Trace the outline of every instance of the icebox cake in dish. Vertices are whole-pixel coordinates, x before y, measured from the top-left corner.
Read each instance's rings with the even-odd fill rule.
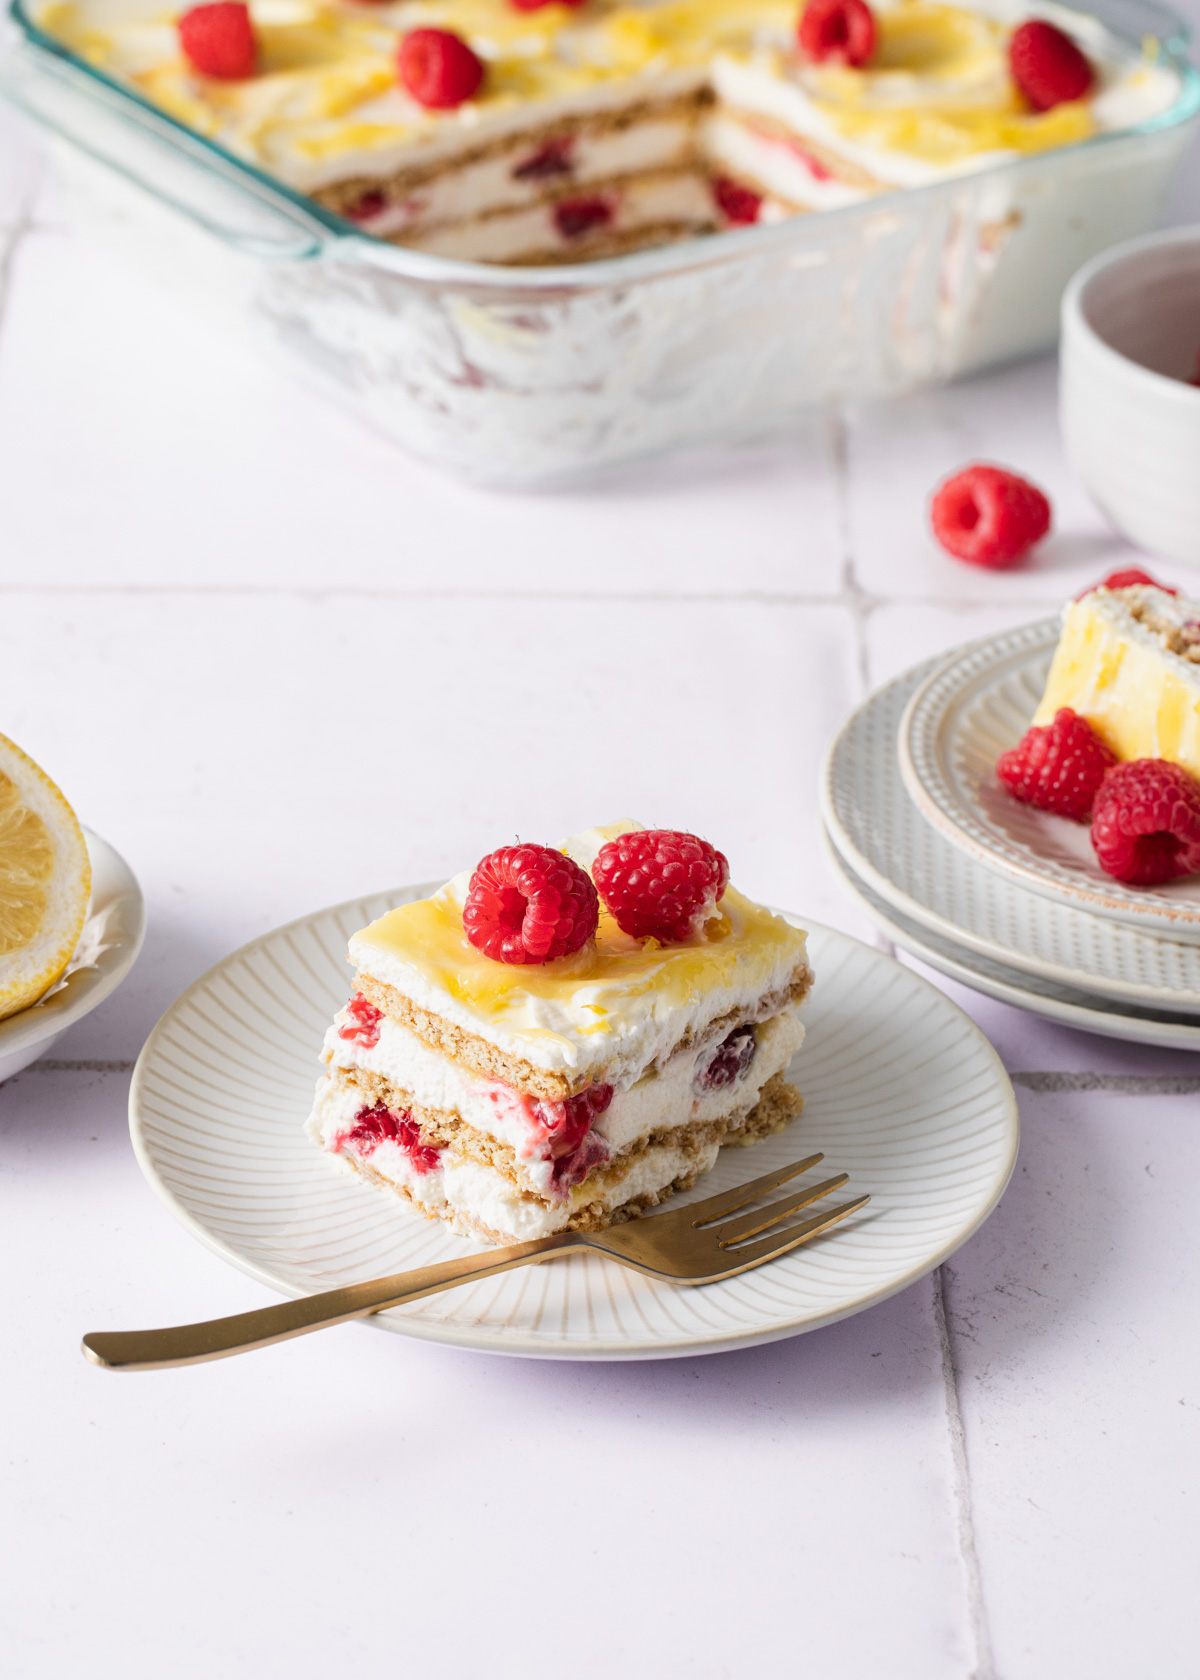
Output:
[[[1121,588],[1095,588],[1064,608],[1061,633],[1042,698],[1032,721],[1036,725],[1051,723],[1060,707],[1068,707],[1091,724],[1120,760],[1167,758],[1200,779],[1200,603],[1151,584],[1137,584]]]
[[[374,236],[443,257],[502,264],[546,264],[590,260],[746,225],[850,205],[887,191],[939,181],[1137,125],[1166,111],[1179,94],[1180,77],[1149,40],[1140,54],[1088,15],[1052,5],[1029,9],[995,0],[950,5],[931,0],[808,0],[604,0],[542,5],[536,0],[256,0],[183,9],[157,0],[45,0],[31,10],[40,27],[88,63],[132,87],[168,115]],[[1051,30],[1042,39],[1030,71],[1017,49],[1021,30]]]
[[[783,1129],[803,1106],[785,1073],[805,1034],[796,1012],[812,985],[804,932],[729,887],[725,857],[697,837],[625,822],[583,832],[558,849],[519,844],[491,854],[429,898],[395,908],[349,941],[356,990],[327,1033],[309,1133],[333,1161],[478,1240],[525,1241],[568,1229],[594,1230],[641,1213],[710,1169],[722,1144],[746,1144]]]

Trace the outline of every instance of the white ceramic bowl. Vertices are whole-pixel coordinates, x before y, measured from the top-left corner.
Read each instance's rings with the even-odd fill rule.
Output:
[[[1074,278],[1064,296],[1060,404],[1064,441],[1072,465],[1115,526],[1139,547],[1177,561],[1200,563],[1200,388],[1187,383],[1196,373],[1200,347],[1200,226],[1145,237],[1118,246],[1089,263]]]
[[[144,903],[138,883],[125,861],[108,843],[84,827],[93,875],[91,900],[81,939],[62,982],[38,1003],[0,1021],[0,1082],[10,1077],[46,1053],[69,1027],[104,1001],[128,974],[140,951],[145,931]]]

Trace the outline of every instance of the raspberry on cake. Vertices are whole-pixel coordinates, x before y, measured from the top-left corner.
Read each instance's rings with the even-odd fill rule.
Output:
[[[1049,725],[1031,727],[1016,747],[1002,754],[996,765],[997,776],[1017,799],[1047,811],[1079,821],[1090,820],[1095,800],[1108,770],[1117,763],[1116,756],[1088,723],[1064,706]]]
[[[350,940],[356,990],[327,1033],[309,1133],[335,1161],[471,1237],[494,1242],[525,1240],[567,1229],[598,1229],[654,1206],[711,1167],[722,1144],[745,1144],[782,1129],[802,1107],[785,1073],[805,1034],[795,1012],[812,986],[804,933],[729,887],[726,859],[698,837],[624,822],[576,835],[558,852],[537,845],[502,848],[425,900],[398,907]]]
[[[1193,777],[1200,777],[1200,603],[1151,583],[1136,583],[1121,587],[1098,586],[1064,607],[1061,632],[1040,704],[1032,721],[1035,726],[1051,724],[1060,708],[1067,707],[1090,724],[1119,760],[1166,759],[1182,765]]]

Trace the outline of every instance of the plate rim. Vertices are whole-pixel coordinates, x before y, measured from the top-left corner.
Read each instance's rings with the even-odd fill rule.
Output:
[[[127,977],[143,948],[148,922],[144,895],[136,875],[118,848],[84,823],[80,823],[95,876],[99,856],[113,870],[121,883],[110,902],[127,905],[132,924],[130,931],[99,954],[91,970],[84,972],[84,983],[75,989],[75,996],[55,991],[0,1021],[0,1061],[23,1052],[44,1041],[55,1039],[107,999]]]
[[[989,651],[996,661],[1021,653],[1021,641],[1028,641],[1027,654],[1044,651],[1044,644],[1061,633],[1058,618],[1041,619],[952,649],[914,692],[898,725],[897,748],[901,773],[911,798],[928,822],[947,839],[984,868],[1000,872],[1039,895],[1139,929],[1143,934],[1193,943],[1200,941],[1200,907],[1179,907],[1172,901],[1157,900],[1114,882],[1110,890],[1076,882],[1064,871],[1059,879],[1006,852],[993,837],[990,827],[963,805],[942,770],[934,739],[941,731],[947,710],[968,677],[961,676],[936,710],[931,710],[933,689],[954,676],[956,668]],[[935,784],[925,778],[936,770]],[[972,672],[969,680],[973,681],[982,673]]]
[[[959,1018],[990,1060],[996,1091],[1004,1109],[1005,1158],[971,1217],[931,1256],[926,1256],[882,1288],[869,1289],[829,1312],[740,1334],[724,1331],[632,1343],[596,1341],[578,1347],[486,1331],[470,1336],[460,1327],[381,1314],[362,1320],[368,1327],[435,1344],[515,1357],[616,1362],[695,1356],[763,1345],[820,1329],[879,1304],[930,1274],[976,1233],[997,1206],[1015,1170],[1020,1138],[1019,1111],[1011,1081],[997,1051],[967,1012],[924,977],[899,964],[907,980],[932,995],[938,1005]],[[209,967],[173,1000],[150,1032],[136,1062],[130,1085],[128,1107],[131,1142],[140,1170],[159,1199],[189,1233],[228,1264],[285,1297],[300,1298],[312,1292],[285,1281],[213,1235],[159,1176],[144,1133],[139,1104],[160,1040],[188,999],[228,965],[244,958],[281,935],[306,926],[319,917],[346,912],[368,900],[403,893],[427,894],[442,883],[427,883],[364,894],[310,912],[255,937]],[[779,911],[811,933],[847,942],[866,951],[874,961],[895,962],[886,953],[822,922]]]
[[[1177,1034],[1194,1033],[1195,1038],[1152,1036],[1131,1032],[1128,1027],[1139,1025],[1141,1018],[1120,1015],[1059,1000],[983,975],[969,964],[937,951],[885,913],[894,907],[884,904],[882,911],[872,900],[870,884],[859,879],[848,860],[838,853],[832,836],[824,836],[840,886],[869,919],[900,947],[949,978],[992,999],[1052,1021],[1060,1025],[1120,1041],[1145,1044],[1152,1047],[1200,1054],[1200,1024],[1191,1027],[1185,1022],[1147,1020],[1144,1025]]]
[[[855,874],[890,906],[952,943],[1018,971],[1094,994],[1098,991],[1089,972],[1048,962],[1022,951],[1004,947],[945,918],[891,880],[860,850],[841,818],[834,791],[834,767],[845,736],[861,714],[922,671],[935,676],[943,661],[940,654],[907,669],[879,687],[849,715],[833,739],[823,764],[819,792],[819,808],[822,824],[836,843],[836,851],[852,865]],[[1168,1009],[1174,1000],[1187,1000],[1180,1013],[1193,1008],[1200,1015],[1200,989],[1157,987],[1107,978],[1099,996],[1134,1004],[1159,1004]],[[1161,943],[1164,936],[1142,926],[1122,921],[1120,925],[1136,936]],[[1092,912],[1051,898],[1058,910],[1086,919]],[[992,872],[991,879],[999,877],[1008,891],[1025,891],[1023,883],[1012,882],[998,872]],[[975,869],[984,867],[972,853],[961,847],[960,852]],[[1190,950],[1195,949],[1193,941],[1176,941]],[[907,781],[903,791],[911,798]],[[915,694],[926,679],[922,677]],[[925,815],[918,804],[918,815]]]

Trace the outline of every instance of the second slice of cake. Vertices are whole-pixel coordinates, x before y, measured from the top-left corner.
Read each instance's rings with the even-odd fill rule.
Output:
[[[577,835],[563,847],[579,898],[565,902],[563,927],[591,893],[593,933],[570,953],[540,963],[493,957],[471,940],[463,918],[481,874],[456,876],[435,897],[395,908],[350,941],[356,991],[329,1030],[309,1132],[336,1161],[470,1235],[489,1241],[527,1240],[567,1229],[596,1229],[649,1208],[711,1167],[723,1143],[747,1143],[785,1127],[802,1105],[784,1074],[805,1033],[795,1011],[812,985],[803,932],[726,886],[727,868],[719,853],[720,882],[664,939],[641,931],[634,902],[639,876],[629,859],[602,872],[620,837],[643,835],[636,824],[623,823]],[[521,919],[515,888],[502,886],[487,903]],[[596,901],[589,871],[604,881],[626,927]]]

